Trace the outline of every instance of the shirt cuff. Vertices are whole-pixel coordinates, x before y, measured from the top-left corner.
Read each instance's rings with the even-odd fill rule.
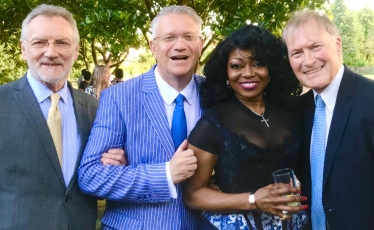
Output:
[[[171,177],[169,165],[169,162],[166,162],[166,171],[168,186],[170,194],[171,199],[172,198],[175,198],[175,200],[178,196],[177,192],[176,187],[173,182]]]

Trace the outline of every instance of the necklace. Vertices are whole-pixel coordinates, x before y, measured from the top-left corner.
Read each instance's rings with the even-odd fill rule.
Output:
[[[264,111],[262,114],[259,114],[255,112],[251,109],[249,108],[252,112],[258,116],[260,116],[262,118],[261,122],[264,122],[267,126],[268,127],[269,127],[269,123],[268,125],[269,119],[266,119],[264,118],[265,108]]]

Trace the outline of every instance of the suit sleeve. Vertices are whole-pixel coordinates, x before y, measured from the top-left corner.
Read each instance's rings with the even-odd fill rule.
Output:
[[[89,140],[85,149],[78,172],[78,182],[81,189],[84,193],[102,198],[119,201],[128,202],[137,202],[141,203],[148,202],[166,202],[171,200],[167,181],[166,170],[166,163],[148,164],[140,164],[136,166],[104,166],[100,161],[103,153],[113,148],[124,148],[126,139],[126,125],[123,120],[119,110],[118,105],[110,94],[110,90],[105,90],[102,94],[100,100],[100,104],[97,112],[97,116],[90,134]]]

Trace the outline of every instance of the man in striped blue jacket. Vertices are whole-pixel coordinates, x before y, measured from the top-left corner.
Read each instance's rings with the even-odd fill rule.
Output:
[[[107,207],[102,222],[102,229],[196,229],[198,224],[198,214],[186,208],[183,203],[182,192],[182,182],[193,175],[197,167],[193,151],[188,149],[186,138],[193,127],[202,114],[200,103],[199,88],[203,78],[194,74],[194,70],[201,54],[203,43],[201,36],[201,30],[202,20],[193,9],[185,6],[173,6],[162,9],[151,23],[153,38],[149,44],[157,63],[151,70],[135,78],[111,87],[102,93],[96,119],[79,168],[79,186],[85,193],[107,199]],[[172,137],[173,115],[177,97],[181,97],[185,113],[187,130],[181,144],[176,142]],[[126,166],[108,166],[100,163],[101,154],[113,148],[124,149],[128,162]]]

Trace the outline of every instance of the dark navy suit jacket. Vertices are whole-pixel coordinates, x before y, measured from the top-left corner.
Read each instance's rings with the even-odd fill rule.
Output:
[[[373,81],[353,72],[345,66],[345,69],[339,89],[331,123],[326,150],[323,177],[323,188],[322,199],[328,227],[333,230],[374,229],[374,83]],[[310,155],[310,144],[313,122],[315,104],[312,90],[304,96],[306,101],[304,126],[305,125],[304,141],[302,159],[304,176],[301,190],[305,191],[310,202],[312,198],[311,194]]]

